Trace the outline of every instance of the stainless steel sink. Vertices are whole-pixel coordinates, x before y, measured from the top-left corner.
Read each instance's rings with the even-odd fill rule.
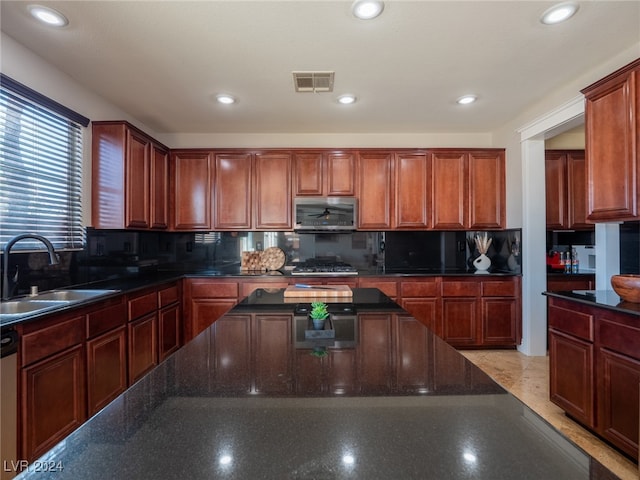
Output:
[[[0,303],[0,320],[14,321],[24,317],[30,316],[53,309],[67,306],[71,306],[78,303],[118,292],[118,290],[98,289],[79,289],[77,290],[56,290],[43,293],[38,295],[22,297]]]
[[[82,290],[78,290],[57,290],[43,293],[31,298],[31,300],[42,301],[50,301],[48,300],[59,301],[74,302],[86,300],[118,292],[116,290],[94,289],[88,289]]]
[[[42,311],[53,308],[63,306],[70,302],[64,301],[56,301],[34,300],[18,300],[16,301],[9,301],[0,303],[0,314],[5,315],[18,315],[33,314],[39,311]]]

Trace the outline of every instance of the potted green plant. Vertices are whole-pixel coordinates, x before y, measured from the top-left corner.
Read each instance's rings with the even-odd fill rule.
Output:
[[[323,302],[311,302],[311,310],[309,315],[313,323],[314,329],[319,330],[323,329],[325,320],[328,318],[329,314],[327,310],[327,304]]]

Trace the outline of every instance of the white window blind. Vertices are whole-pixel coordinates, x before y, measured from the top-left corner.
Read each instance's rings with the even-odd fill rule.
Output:
[[[88,125],[88,120],[45,97],[2,75],[0,86],[0,248],[3,249],[9,239],[18,234],[35,233],[48,238],[58,250],[78,249],[83,247],[85,234],[82,222],[82,127]],[[41,242],[26,239],[17,243],[12,250],[43,249]]]

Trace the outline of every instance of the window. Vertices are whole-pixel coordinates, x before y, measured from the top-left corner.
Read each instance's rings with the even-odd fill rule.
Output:
[[[0,93],[0,249],[15,235],[26,233],[36,233],[49,239],[58,250],[83,248],[85,234],[82,222],[82,128],[88,125],[89,120],[1,74]],[[42,245],[36,241],[23,240],[15,245],[14,249],[43,249]]]

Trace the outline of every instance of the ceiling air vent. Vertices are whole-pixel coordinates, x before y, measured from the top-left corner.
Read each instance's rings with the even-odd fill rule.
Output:
[[[323,72],[293,72],[295,91],[298,92],[333,92],[334,72],[330,71],[325,71]]]

